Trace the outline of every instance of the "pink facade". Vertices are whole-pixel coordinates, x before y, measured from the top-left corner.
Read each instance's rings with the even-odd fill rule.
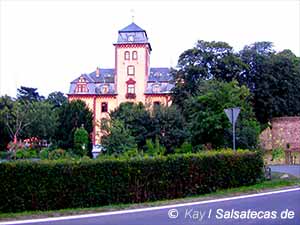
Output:
[[[94,122],[93,141],[94,145],[100,144],[102,135],[100,127],[101,118],[109,118],[109,112],[117,107],[123,102],[132,102],[136,103],[141,102],[150,108],[155,104],[161,104],[167,106],[171,104],[170,94],[174,84],[169,68],[163,67],[150,68],[150,57],[152,49],[148,39],[147,32],[134,23],[128,26],[118,31],[118,37],[117,41],[114,45],[115,49],[115,57],[114,68],[105,69],[98,67],[94,72],[87,74],[83,74],[71,82],[70,89],[68,96],[70,101],[78,99],[85,101],[87,105],[94,113]]]

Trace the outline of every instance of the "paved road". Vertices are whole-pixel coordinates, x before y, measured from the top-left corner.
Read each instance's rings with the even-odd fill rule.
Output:
[[[270,167],[272,171],[277,172],[287,173],[295,176],[300,178],[300,165],[272,165],[268,166]]]
[[[215,225],[223,224],[228,225],[243,225],[247,224],[264,225],[300,225],[300,188],[295,188],[288,191],[275,192],[244,196],[240,196],[232,198],[212,200],[203,202],[185,204],[143,209],[114,212],[95,215],[84,215],[88,218],[79,218],[75,219],[65,218],[64,220],[33,223],[25,223],[32,225],[64,225],[68,224],[77,225],[163,225],[173,224],[184,225],[196,224]],[[169,218],[170,216],[177,218]],[[5,224],[0,222],[0,225]],[[288,215],[290,218],[286,218]]]

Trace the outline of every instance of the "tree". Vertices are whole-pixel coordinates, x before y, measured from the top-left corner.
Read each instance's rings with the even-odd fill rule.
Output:
[[[77,128],[74,133],[74,144],[73,153],[80,156],[86,156],[88,153],[88,149],[89,137],[88,132],[83,128],[85,127],[80,127],[82,128]]]
[[[11,111],[13,107],[13,99],[9,96],[5,95],[0,97],[0,151],[6,149],[7,145],[11,139],[9,131],[7,125],[7,113]]]
[[[184,121],[183,117],[177,107],[173,106],[170,107],[158,106],[148,110],[145,107],[142,103],[135,104],[127,102],[128,103],[121,103],[120,106],[110,113],[110,117],[114,120],[118,120],[122,121],[125,127],[128,131],[130,136],[134,137],[136,142],[139,149],[147,151],[147,147],[146,143],[147,139],[154,141],[159,140],[160,144],[164,146],[168,153],[172,153],[174,149],[182,144],[187,136],[187,133],[184,125]]]
[[[270,56],[274,54],[275,52],[273,49],[273,44],[270,42],[256,42],[250,45],[246,45],[239,53],[239,56],[241,59],[247,66],[243,71],[237,80],[238,80],[240,84],[246,85],[250,90],[253,94],[258,82],[258,78],[263,76],[265,72],[266,66],[266,62]]]
[[[93,113],[89,109],[84,102],[80,100],[68,102],[62,105],[59,109],[59,122],[58,129],[56,133],[55,138],[58,142],[58,146],[65,149],[73,149],[73,139],[75,130],[83,125],[87,132],[91,134],[93,130]]]
[[[146,110],[145,106],[141,103],[133,104],[135,103],[126,102],[125,103],[121,103],[115,110],[110,113],[110,118],[113,119],[119,120],[123,122],[126,129],[130,131],[130,135],[134,137],[139,149],[142,149],[146,143],[147,138],[155,138],[153,124],[150,117],[150,112]]]
[[[53,92],[48,95],[47,102],[48,102],[54,106],[55,107],[59,107],[66,103],[67,103],[67,99],[62,92]]]
[[[189,114],[188,121],[191,134],[191,145],[200,147],[209,144],[216,148],[231,146],[231,126],[224,112],[224,109],[234,107],[241,107],[241,112],[237,124],[237,147],[255,148],[257,144],[257,138],[260,132],[259,125],[256,121],[250,102],[250,93],[248,88],[244,86],[239,86],[237,82],[235,81],[227,83],[214,80],[209,81],[202,81],[198,88],[199,90],[198,95],[187,100],[187,110]],[[247,135],[251,135],[251,137],[247,137]]]
[[[272,43],[268,42],[258,42],[246,47],[240,52],[240,56],[243,61],[249,65],[248,68],[240,79],[240,83],[247,85],[253,94],[254,98],[253,99],[254,110],[257,118],[261,123],[265,124],[273,118],[271,117],[282,116],[294,116],[300,114],[300,88],[300,60],[289,50],[285,50],[276,54],[272,47]]]
[[[179,71],[172,71],[176,81],[176,86],[173,91],[173,103],[184,109],[184,100],[189,97],[194,95],[197,91],[198,85],[202,80],[217,79],[225,81],[231,81],[238,78],[246,66],[234,52],[231,46],[224,42],[207,42],[202,40],[197,42],[195,47],[187,50],[180,55],[178,62]]]
[[[154,107],[153,112],[152,121],[153,119],[155,137],[159,139],[160,144],[166,148],[166,153],[174,153],[175,148],[180,146],[184,142],[188,135],[185,124],[185,121],[181,113],[175,105],[168,107],[162,106],[158,106]]]
[[[116,119],[112,119],[108,124],[108,121],[102,121],[103,123],[102,129],[106,131],[106,136],[105,134],[102,138],[102,144],[105,149],[107,154],[111,155],[112,154],[118,154],[116,155],[122,154],[126,152],[135,148],[136,148],[136,144],[135,139],[130,133],[129,129],[126,128],[124,122],[120,120]]]
[[[45,99],[44,96],[40,96],[38,92],[37,93],[37,88],[33,88],[21,86],[18,90],[17,88],[17,99],[26,102],[41,101]]]
[[[19,101],[13,101],[10,106],[5,108],[5,110],[1,113],[3,114],[5,123],[8,130],[11,138],[14,142],[15,143],[17,142],[20,135],[22,134],[23,130],[33,122],[28,116],[29,112],[34,110],[32,107],[32,103],[28,102],[27,104],[24,104],[18,100]]]
[[[40,139],[43,139],[51,141],[55,137],[55,133],[58,127],[58,114],[57,112],[53,110],[53,108],[51,104],[45,101],[41,101],[37,102],[33,102],[29,104],[31,104],[31,110],[28,111],[26,115],[27,119],[31,122],[24,130],[24,136],[28,138],[31,137],[36,137]]]

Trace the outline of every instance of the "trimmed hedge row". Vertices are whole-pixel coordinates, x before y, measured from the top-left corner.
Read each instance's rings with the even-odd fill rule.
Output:
[[[0,163],[0,212],[15,212],[29,210],[49,210],[67,208],[100,206],[115,203],[131,203],[176,198],[197,194],[208,193],[220,189],[252,184],[262,177],[263,160],[259,153],[245,151],[236,153],[228,152],[213,152],[196,154],[172,155],[165,157],[133,159],[118,159],[75,161],[41,161],[37,162],[21,161],[6,163]]]

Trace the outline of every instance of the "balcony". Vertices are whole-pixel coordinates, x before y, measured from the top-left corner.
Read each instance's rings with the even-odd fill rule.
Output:
[[[135,99],[136,98],[136,94],[134,93],[127,93],[125,97],[128,99]]]

